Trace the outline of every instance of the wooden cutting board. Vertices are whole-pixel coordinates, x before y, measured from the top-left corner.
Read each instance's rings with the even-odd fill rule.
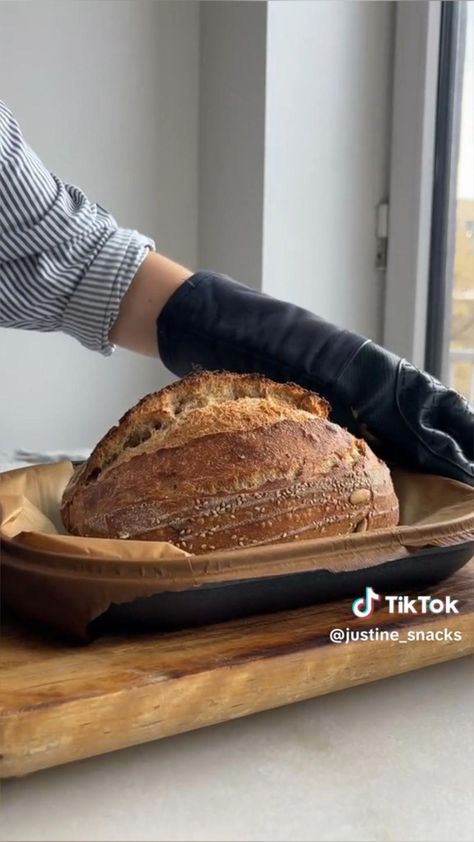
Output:
[[[366,620],[353,617],[350,600],[173,633],[103,638],[88,646],[72,646],[45,631],[6,620],[3,630],[0,663],[0,773],[2,777],[19,776],[41,769],[254,713],[474,653],[474,565],[474,561],[430,592],[437,597],[450,596],[459,600],[460,615],[390,615],[385,605]],[[375,629],[398,631],[402,639],[414,631],[452,633],[453,640],[369,640],[338,644],[330,642],[329,635],[333,628],[369,631]],[[454,640],[454,631],[460,632],[462,640]]]

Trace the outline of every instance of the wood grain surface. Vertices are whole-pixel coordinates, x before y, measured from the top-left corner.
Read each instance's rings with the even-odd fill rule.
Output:
[[[460,615],[390,615],[386,606],[378,608],[368,620],[354,618],[350,600],[166,634],[152,634],[103,638],[88,646],[72,645],[40,628],[20,624],[4,618],[0,662],[0,773],[2,777],[19,776],[33,771],[206,726],[474,653],[474,561],[443,583],[427,592],[440,597],[447,595],[459,600]],[[329,633],[334,628],[357,630],[398,630],[404,640],[410,630],[461,632],[462,640],[411,640],[404,644],[394,640],[368,640],[336,644],[330,642]]]

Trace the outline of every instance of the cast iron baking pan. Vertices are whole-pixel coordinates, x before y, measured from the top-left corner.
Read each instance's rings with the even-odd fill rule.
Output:
[[[92,637],[111,631],[138,630],[171,630],[226,621],[252,615],[288,610],[363,595],[365,587],[370,586],[378,592],[395,594],[416,589],[419,595],[424,592],[420,589],[434,584],[446,578],[467,563],[474,555],[474,541],[453,546],[418,550],[404,558],[353,571],[337,573],[321,570],[255,579],[244,579],[229,583],[215,583],[181,591],[168,591],[137,599],[131,602],[111,605],[109,609],[89,625],[89,632]]]

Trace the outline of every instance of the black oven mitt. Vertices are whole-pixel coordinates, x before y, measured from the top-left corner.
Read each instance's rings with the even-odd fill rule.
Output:
[[[474,410],[458,393],[368,339],[346,330],[342,330],[301,308],[278,300],[240,284],[223,275],[200,272],[188,279],[169,299],[157,320],[157,333],[160,355],[166,367],[176,375],[183,376],[195,370],[226,370],[243,373],[259,373],[280,382],[292,381],[327,398],[332,407],[331,419],[364,438],[382,458],[413,469],[446,476],[474,486]]]

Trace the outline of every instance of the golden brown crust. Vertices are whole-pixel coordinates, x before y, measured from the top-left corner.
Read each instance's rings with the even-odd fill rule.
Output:
[[[205,372],[191,375],[143,398],[122,417],[117,425],[106,434],[94,449],[82,474],[82,482],[86,482],[91,476],[95,477],[116,463],[136,455],[137,449],[145,445],[150,449],[169,446],[168,441],[176,431],[177,425],[185,419],[189,425],[189,413],[199,409],[221,409],[226,403],[239,401],[246,398],[250,400],[263,399],[268,406],[281,407],[282,411],[302,410],[327,419],[329,412],[329,405],[323,398],[295,384],[290,383],[280,384],[259,375],[240,375],[228,372],[213,373]],[[201,427],[195,432],[199,435],[214,432],[222,416],[222,412],[214,412],[210,414],[210,423],[202,422]],[[192,438],[194,433],[190,431],[187,437]],[[252,423],[249,417],[247,427]]]
[[[398,505],[387,467],[375,456],[367,445],[327,420],[328,405],[316,395],[292,384],[277,384],[256,375],[206,374],[194,375],[142,400],[98,445],[87,463],[76,474],[64,493],[62,515],[67,529],[75,534],[171,541],[191,553],[338,534],[397,525]],[[144,436],[157,423],[160,428]]]

